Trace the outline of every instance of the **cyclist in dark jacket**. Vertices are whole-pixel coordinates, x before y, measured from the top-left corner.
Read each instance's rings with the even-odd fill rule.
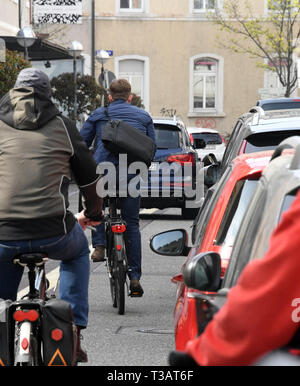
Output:
[[[108,112],[111,119],[118,119],[123,121],[138,129],[155,141],[154,127],[151,116],[144,110],[130,104],[132,97],[130,83],[124,79],[115,79],[110,86],[110,90]],[[139,225],[140,197],[132,197],[128,194],[127,197],[120,199],[122,207],[122,216],[127,224],[128,253],[130,285],[131,293],[142,297],[143,291],[139,281],[141,276],[141,239]],[[94,156],[97,164],[104,162],[108,162],[116,166],[118,179],[118,171],[122,165],[119,165],[119,159],[113,154],[105,148],[101,139],[101,133],[102,127],[108,120],[104,107],[100,107],[94,111],[85,123],[80,132],[87,145],[91,146],[94,140],[96,141]],[[92,242],[95,249],[92,255],[92,261],[104,261],[105,240],[104,223],[97,227],[97,232],[92,232]],[[128,175],[128,179],[122,185],[127,185],[130,180],[136,175]],[[119,188],[124,188],[124,186],[119,186]]]
[[[0,298],[15,300],[23,272],[23,268],[12,263],[13,256],[20,253],[45,252],[50,258],[61,260],[60,271],[60,297],[71,304],[78,332],[87,325],[88,315],[89,249],[87,239],[72,213],[68,209],[68,188],[72,172],[85,200],[85,210],[79,215],[79,222],[84,229],[87,224],[95,225],[100,223],[102,211],[102,199],[97,196],[96,187],[99,177],[96,173],[96,164],[91,154],[72,121],[62,116],[51,101],[51,88],[47,75],[37,69],[29,68],[21,71],[13,88],[0,100],[0,179],[1,183],[0,196]],[[77,361],[87,361],[86,353],[81,349],[79,340],[77,355]]]

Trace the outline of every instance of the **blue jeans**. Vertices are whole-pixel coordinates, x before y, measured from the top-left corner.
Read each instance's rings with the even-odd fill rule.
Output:
[[[13,241],[0,241],[0,298],[15,300],[17,296],[18,289],[22,276],[24,268],[19,265],[15,265],[12,261],[14,256],[21,253],[42,252],[47,253],[49,258],[56,260],[61,260],[60,267],[60,276],[59,297],[71,304],[74,316],[75,325],[86,327],[88,320],[88,290],[90,266],[88,241],[83,231],[77,222],[71,232],[66,235],[44,239]]]
[[[140,197],[133,198],[131,197],[127,197],[125,198],[121,198],[119,199],[121,207],[121,213],[123,220],[127,223],[126,234],[128,246],[127,244],[128,263],[130,269],[129,274],[129,279],[140,279],[141,275],[141,237],[139,225]],[[92,231],[92,244],[94,248],[98,245],[106,246],[105,233],[105,225],[106,224],[102,223],[96,227],[97,231],[98,232]]]

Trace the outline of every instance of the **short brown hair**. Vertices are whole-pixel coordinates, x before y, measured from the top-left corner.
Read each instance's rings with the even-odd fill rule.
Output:
[[[125,79],[117,79],[113,80],[109,87],[110,93],[113,99],[123,99],[127,101],[129,97],[131,94],[131,86],[129,82]]]

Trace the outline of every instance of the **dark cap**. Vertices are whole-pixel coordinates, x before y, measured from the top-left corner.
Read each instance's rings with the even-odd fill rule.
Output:
[[[21,70],[19,74],[15,83],[14,88],[22,87],[33,87],[37,89],[47,96],[48,97],[52,96],[51,95],[51,87],[49,79],[47,75],[42,71],[35,68],[28,68]]]

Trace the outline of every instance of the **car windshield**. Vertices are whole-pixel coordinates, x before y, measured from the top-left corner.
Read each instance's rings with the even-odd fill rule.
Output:
[[[222,140],[219,134],[217,133],[210,133],[206,132],[208,133],[192,133],[193,142],[194,146],[196,149],[204,147],[201,145],[205,140],[206,145],[218,145],[222,144]]]
[[[253,134],[246,138],[246,142],[245,153],[251,153],[260,151],[273,150],[285,139],[291,136],[296,135],[296,136],[300,134],[300,129],[298,130],[292,130],[280,131],[265,133],[259,133]]]
[[[300,108],[300,101],[292,101],[290,102],[279,102],[275,103],[271,102],[271,103],[262,104],[262,106],[263,110],[267,111],[276,110],[295,109]]]
[[[155,132],[155,137],[158,150],[159,149],[179,148],[180,147],[179,142],[179,130],[175,128],[177,127],[165,125],[154,124]]]
[[[245,212],[252,197],[257,184],[258,180],[242,180],[238,181],[232,193],[223,218],[216,238],[215,245],[221,245],[232,246],[234,242]]]

